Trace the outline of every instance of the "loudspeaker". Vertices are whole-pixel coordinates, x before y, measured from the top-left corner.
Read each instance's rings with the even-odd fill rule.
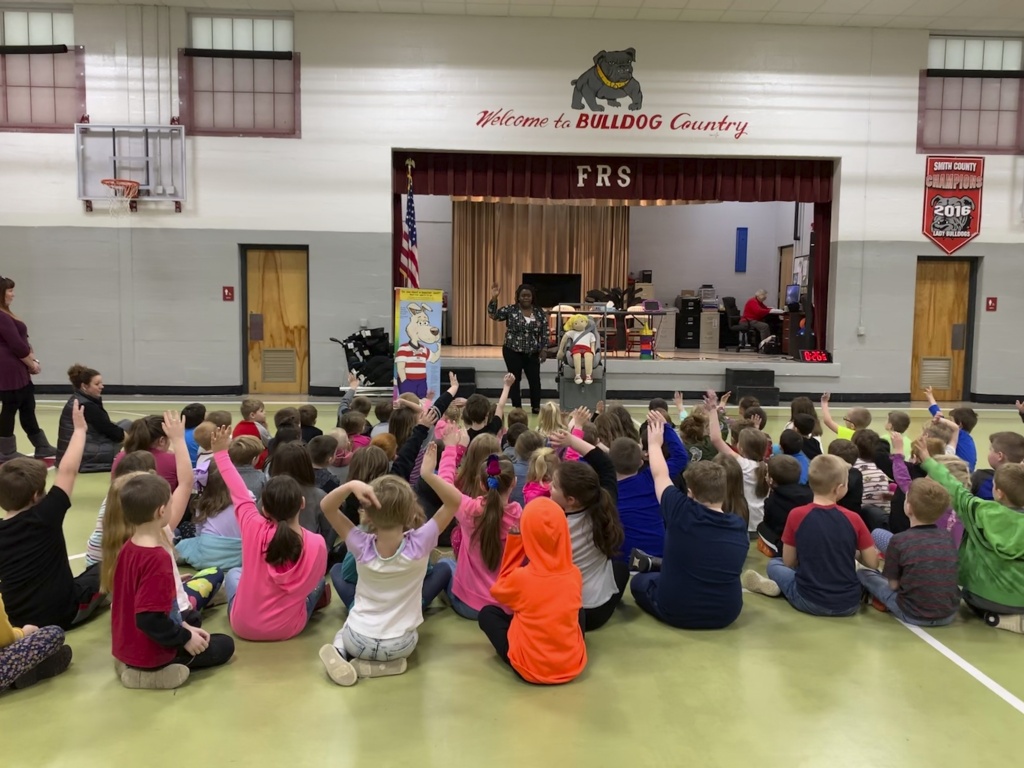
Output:
[[[752,369],[737,369],[727,368],[725,372],[725,389],[733,391],[735,396],[738,387],[775,387],[775,371],[768,369],[764,370]]]
[[[778,406],[780,403],[780,390],[775,387],[763,387],[739,385],[740,386],[731,388],[733,395],[730,402],[738,403],[744,397],[753,397],[757,398],[761,406]],[[727,390],[731,389],[727,386]]]
[[[459,397],[468,397],[476,392],[476,372],[475,368],[463,367],[452,367],[442,366],[441,371],[441,381],[440,383],[441,391],[448,390],[449,372],[454,372],[458,379],[460,384],[459,393]]]

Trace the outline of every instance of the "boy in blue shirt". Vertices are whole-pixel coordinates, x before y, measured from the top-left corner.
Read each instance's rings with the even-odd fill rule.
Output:
[[[205,420],[207,409],[202,403],[192,403],[182,408],[181,415],[185,428],[185,441],[193,468],[195,468],[197,462],[199,451],[199,446],[194,436],[195,428]]]
[[[796,430],[788,429],[782,432],[778,445],[773,447],[773,455],[784,455],[792,457],[800,464],[801,472],[797,483],[807,485],[810,460],[804,452],[805,440]]]
[[[813,504],[791,510],[782,537],[783,557],[770,560],[767,567],[768,579],[751,570],[742,575],[742,585],[749,591],[774,597],[783,594],[791,605],[799,611],[818,616],[851,616],[859,611],[862,589],[855,567],[855,557],[859,552],[862,563],[869,568],[877,569],[878,554],[870,533],[859,516],[836,504],[847,492],[849,468],[845,461],[837,456],[823,455],[812,460],[809,472],[809,483],[814,495]]]
[[[958,438],[955,446],[956,456],[966,462],[971,473],[975,472],[977,461],[977,452],[975,443],[971,434],[978,422],[977,412],[970,408],[961,407],[951,410],[949,418],[959,430]],[[934,398],[931,387],[926,387],[924,391],[929,402],[929,412],[933,417],[942,415],[942,410]]]
[[[738,617],[742,608],[741,572],[749,547],[746,523],[741,517],[722,511],[726,488],[725,468],[715,462],[703,461],[694,463],[685,472],[687,491],[686,495],[673,485],[671,472],[662,451],[667,435],[675,434],[661,419],[653,418],[648,421],[647,433],[650,456],[650,471],[658,504],[665,521],[664,553],[660,573],[639,573],[632,578],[631,589],[635,602],[641,609],[670,626],[685,629],[717,629],[726,627]]]

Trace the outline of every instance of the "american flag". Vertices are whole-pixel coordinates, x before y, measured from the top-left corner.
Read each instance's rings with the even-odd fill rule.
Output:
[[[400,254],[399,270],[407,287],[419,288],[419,277],[417,235],[412,176],[410,168],[408,176],[408,184],[406,214],[403,222],[402,239]]]

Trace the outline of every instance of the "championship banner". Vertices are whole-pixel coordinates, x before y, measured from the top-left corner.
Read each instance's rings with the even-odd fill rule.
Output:
[[[923,226],[923,234],[948,254],[952,254],[979,235],[981,226],[984,157],[961,157],[927,156]]]
[[[440,363],[443,291],[396,287],[395,292],[395,372],[396,396],[407,392],[425,398],[429,389],[436,393],[440,391],[441,367]]]

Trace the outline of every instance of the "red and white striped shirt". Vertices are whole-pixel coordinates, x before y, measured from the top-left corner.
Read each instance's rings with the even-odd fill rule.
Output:
[[[405,379],[421,380],[426,379],[426,368],[427,362],[432,353],[430,349],[422,346],[414,346],[410,344],[403,344],[397,349],[396,362],[405,363]]]

